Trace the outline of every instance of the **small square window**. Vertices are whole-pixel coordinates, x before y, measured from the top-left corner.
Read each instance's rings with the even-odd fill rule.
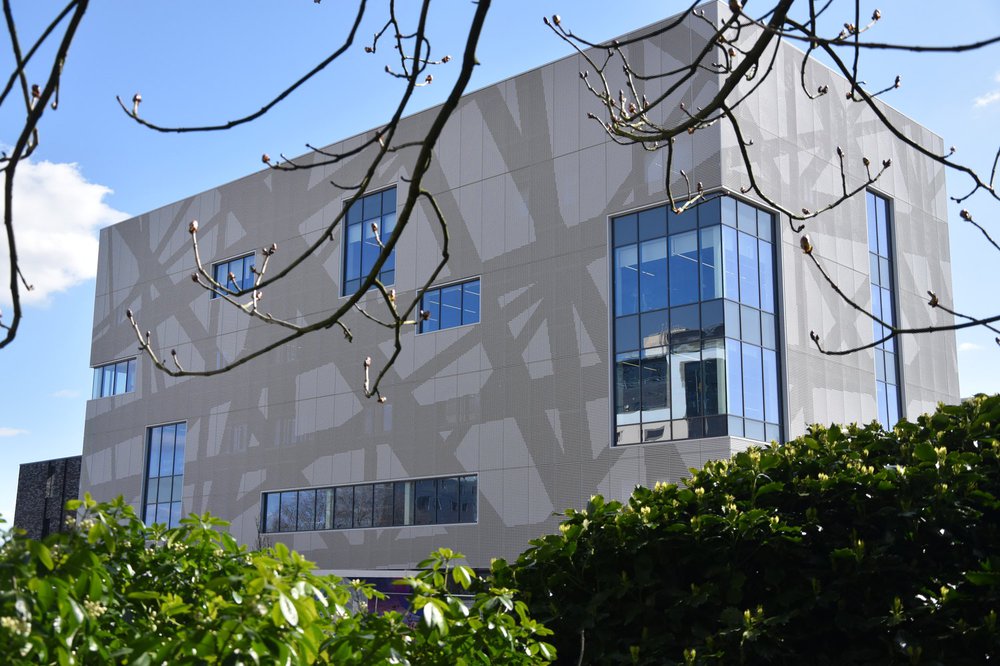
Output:
[[[469,281],[426,290],[421,302],[421,311],[427,312],[427,319],[422,319],[419,332],[424,333],[476,323],[480,321],[480,278]]]
[[[214,264],[212,273],[214,280],[224,288],[233,291],[250,289],[254,285],[255,279],[255,252],[229,260]],[[212,296],[213,300],[221,295],[213,290]]]

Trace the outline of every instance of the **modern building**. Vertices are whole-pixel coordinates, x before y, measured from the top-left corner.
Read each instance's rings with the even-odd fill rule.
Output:
[[[151,520],[175,523],[183,513],[209,511],[232,522],[232,532],[246,544],[284,541],[327,569],[376,578],[411,566],[442,545],[464,553],[474,567],[519,553],[530,539],[556,529],[555,512],[584,505],[594,492],[620,500],[637,485],[679,480],[690,469],[758,442],[799,436],[811,422],[893,421],[959,399],[953,335],[900,338],[846,357],[822,355],[810,340],[811,330],[832,350],[871,342],[877,331],[830,289],[799,248],[800,238],[768,205],[741,192],[748,178],[733,131],[722,122],[679,139],[669,181],[682,193],[681,169],[713,196],[679,215],[666,205],[664,153],[615,144],[587,113],[603,113],[578,76],[586,66],[576,54],[467,94],[447,126],[426,183],[449,221],[452,259],[423,301],[431,318],[403,335],[403,352],[384,382],[386,404],[362,398],[363,358],[371,356],[377,368],[393,349],[390,333],[360,316],[352,317],[353,345],[336,329],[313,334],[220,376],[174,379],[155,371],[141,354],[125,313],[129,308],[162,351],[174,350],[186,369],[212,369],[275,338],[273,327],[250,320],[196,285],[188,223],[198,219],[201,258],[222,278],[245,279],[273,241],[281,248],[274,265],[315,241],[351,197],[329,183],[356,180],[365,157],[302,172],[262,171],[102,230],[92,351],[96,390],[87,410],[81,486],[103,500],[122,494]],[[871,188],[809,224],[816,254],[846,293],[885,318],[909,326],[948,321],[926,306],[924,291],[932,286],[945,302],[951,299],[945,181],[941,166],[899,143],[865,108],[832,94],[812,102],[799,91],[800,51],[781,45],[773,74],[736,113],[748,137],[757,181],[783,207],[819,209],[842,192],[837,146],[845,151],[848,182],[865,183],[862,156],[894,164]],[[337,308],[372,267],[371,222],[390,230],[406,189],[407,158],[402,154],[388,161],[321,251],[266,294],[269,309],[284,317],[317,316]],[[381,274],[405,299],[428,277],[441,238],[421,209]],[[650,37],[628,47],[633,61],[660,70],[690,60],[712,34],[707,23],[690,20],[669,34]],[[722,76],[701,70],[666,108],[695,108],[717,93]],[[942,139],[885,105],[892,123],[935,153],[943,152]],[[805,70],[811,85],[842,91],[847,83],[813,61]],[[418,137],[426,127],[433,109],[402,120],[402,135]],[[356,147],[370,132],[332,145],[331,151]],[[704,7],[710,20],[727,9],[721,2]]]
[[[65,526],[66,511],[64,506],[68,500],[78,498],[80,487],[81,456],[77,456],[20,464],[14,519],[14,527],[24,530],[29,538],[40,539],[52,533],[62,531]]]

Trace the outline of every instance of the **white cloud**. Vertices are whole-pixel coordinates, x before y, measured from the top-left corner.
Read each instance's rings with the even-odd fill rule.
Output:
[[[53,293],[63,291],[96,275],[98,244],[96,230],[126,218],[126,214],[107,205],[102,199],[112,191],[105,186],[87,182],[76,163],[20,162],[15,179],[13,207],[19,263],[27,281],[34,286],[33,291],[20,291],[23,304],[47,305]],[[5,242],[0,247],[0,278],[5,285],[9,275],[9,258]],[[10,293],[4,288],[0,293],[0,303],[10,305]]]
[[[974,99],[973,103],[975,107],[980,108],[987,106],[1000,101],[1000,89],[998,89],[985,94]],[[997,73],[994,77],[994,81],[1000,84],[1000,73]]]
[[[15,436],[29,434],[29,431],[26,430],[7,427],[0,427],[0,437],[13,437]]]
[[[53,392],[49,397],[60,398],[75,398],[80,396],[80,391],[76,390],[68,389],[63,389]]]
[[[970,342],[963,342],[958,345],[958,352],[964,352],[977,351],[983,349],[980,345]]]

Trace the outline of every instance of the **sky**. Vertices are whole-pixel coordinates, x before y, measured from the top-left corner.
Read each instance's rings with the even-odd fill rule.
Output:
[[[38,289],[25,298],[25,313],[16,342],[0,351],[0,515],[12,520],[19,464],[81,453],[86,402],[91,392],[90,340],[93,314],[98,229],[259,170],[261,153],[299,155],[306,144],[323,145],[373,127],[393,108],[401,86],[382,71],[391,58],[384,49],[365,55],[360,41],[344,60],[304,86],[262,119],[223,133],[161,134],[139,127],[122,113],[114,99],[142,93],[141,116],[172,125],[214,123],[249,114],[318,62],[340,41],[354,5],[346,0],[266,2],[262,0],[147,0],[106,0],[91,4],[65,65],[59,110],[45,114],[40,129],[40,145],[31,162],[20,167],[14,203],[24,270]],[[889,83],[899,73],[904,84],[884,100],[943,137],[963,162],[988,173],[1000,136],[1000,47],[990,51],[917,57],[895,52],[868,52],[861,62],[869,80]],[[593,40],[609,39],[682,10],[688,1],[631,0],[610,10],[606,0],[496,0],[486,24],[470,91],[567,55],[571,50],[542,24],[542,16],[560,14],[565,25]],[[993,0],[954,0],[942,11],[938,3],[887,0],[862,3],[867,15],[878,5],[883,17],[870,40],[946,45],[1000,34],[1000,4]],[[962,312],[997,314],[997,256],[951,204],[949,218],[956,309]],[[465,0],[442,0],[431,10],[432,53],[457,58],[434,72],[435,83],[420,89],[410,107],[413,112],[440,103],[449,89],[473,6]],[[1000,350],[988,332],[969,330],[957,334],[961,395],[1000,391]],[[45,0],[12,1],[22,43],[32,42],[61,4]],[[22,119],[14,106],[0,110],[0,146],[12,142]],[[980,197],[966,204],[979,221],[995,226],[1000,207]],[[10,72],[9,43],[0,44],[0,71]],[[949,193],[964,191],[968,182],[949,173]],[[9,295],[0,291],[0,310],[8,311]],[[29,79],[41,81],[44,71],[30,67]],[[372,19],[360,31],[370,35],[378,28]],[[747,11],[766,3],[751,0]]]

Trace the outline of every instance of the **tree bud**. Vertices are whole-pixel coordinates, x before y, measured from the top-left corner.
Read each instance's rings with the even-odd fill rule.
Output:
[[[198,231],[199,226],[199,222],[196,220],[192,220],[189,225],[189,233],[194,234]]]

